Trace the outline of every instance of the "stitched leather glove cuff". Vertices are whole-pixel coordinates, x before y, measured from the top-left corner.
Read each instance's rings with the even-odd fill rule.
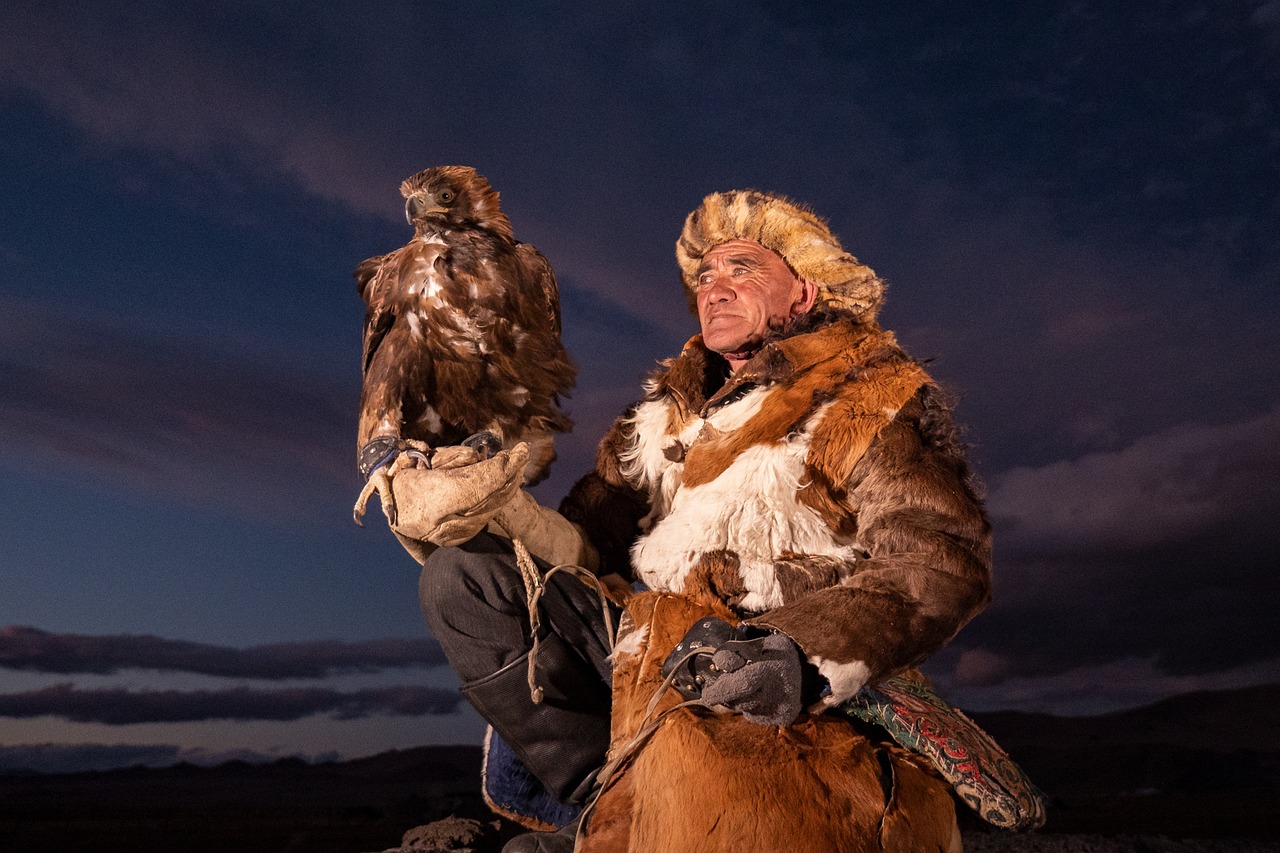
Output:
[[[805,665],[799,648],[785,635],[750,626],[732,626],[716,617],[697,622],[675,648],[663,666],[664,675],[676,671],[672,685],[687,699],[700,699],[709,706],[720,706],[731,712],[740,713],[749,721],[765,725],[787,725],[794,721],[802,711],[806,680]]]

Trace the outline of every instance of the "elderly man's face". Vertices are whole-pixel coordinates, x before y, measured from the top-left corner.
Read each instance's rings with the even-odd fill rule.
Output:
[[[814,286],[796,277],[781,257],[756,242],[738,239],[718,245],[704,256],[697,272],[697,305],[704,343],[709,349],[724,354],[734,371],[748,360],[769,332],[781,328],[792,319],[812,307],[816,290]]]

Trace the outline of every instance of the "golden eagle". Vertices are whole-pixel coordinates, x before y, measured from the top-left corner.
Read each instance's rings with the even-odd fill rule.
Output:
[[[360,524],[369,496],[377,490],[390,521],[396,523],[387,465],[402,452],[429,466],[432,447],[470,445],[484,458],[524,440],[531,446],[526,484],[542,479],[555,456],[551,432],[567,432],[573,424],[560,407],[576,377],[576,368],[562,345],[558,287],[548,260],[532,245],[515,240],[509,219],[499,210],[499,194],[472,167],[442,166],[425,169],[400,184],[414,236],[403,248],[362,262],[355,272],[360,294],[367,304],[363,342],[363,380],[358,427],[358,465],[368,482],[355,506],[355,520]]]

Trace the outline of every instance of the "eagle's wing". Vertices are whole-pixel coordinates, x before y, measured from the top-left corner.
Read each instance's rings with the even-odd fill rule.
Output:
[[[549,262],[534,246],[528,243],[517,243],[515,247],[518,259],[524,273],[524,280],[535,284],[542,294],[551,327],[558,340],[561,333],[561,312],[558,285]]]
[[[395,317],[385,269],[396,253],[394,252],[364,260],[354,272],[360,297],[367,303],[363,336],[362,375],[367,372],[372,359],[378,347],[392,327]]]

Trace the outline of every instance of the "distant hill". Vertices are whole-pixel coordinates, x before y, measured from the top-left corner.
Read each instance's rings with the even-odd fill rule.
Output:
[[[977,713],[970,715],[1001,744],[1052,800],[1050,829],[1065,832],[1122,832],[1189,837],[1250,837],[1280,840],[1280,684],[1233,690],[1185,694],[1142,708],[1093,717],[1067,718],[1017,712]]]
[[[1001,738],[1035,740],[1048,737],[1109,744],[1140,742],[1159,742],[1221,750],[1241,748],[1280,751],[1280,683],[1231,690],[1196,692],[1180,695],[1140,708],[1091,717],[1061,717],[1012,711],[970,714],[992,733],[1001,732]]]
[[[312,764],[293,758],[259,766],[237,761],[209,769],[185,765],[70,774],[0,774],[0,849],[5,853],[57,851],[61,853],[225,853],[229,852],[355,853],[396,847],[405,829],[451,815],[492,820],[480,797],[480,749],[473,746],[435,746],[396,751],[354,761]],[[1275,727],[1280,705],[1280,684],[1242,690],[1189,694],[1139,709],[1097,717],[1069,718],[1011,712],[973,714],[1051,798],[1050,821],[1044,832],[1187,838],[1254,838],[1280,841],[1280,743]],[[981,833],[984,825],[970,816],[965,829]]]
[[[473,746],[432,746],[386,753],[353,761],[311,765],[294,758],[258,766],[237,760],[211,769],[182,764],[164,769],[135,768],[102,772],[0,775],[0,849],[7,853],[114,853],[243,853],[293,851],[297,853],[354,853],[398,846],[405,829],[451,815],[489,818],[480,798],[480,748]]]

